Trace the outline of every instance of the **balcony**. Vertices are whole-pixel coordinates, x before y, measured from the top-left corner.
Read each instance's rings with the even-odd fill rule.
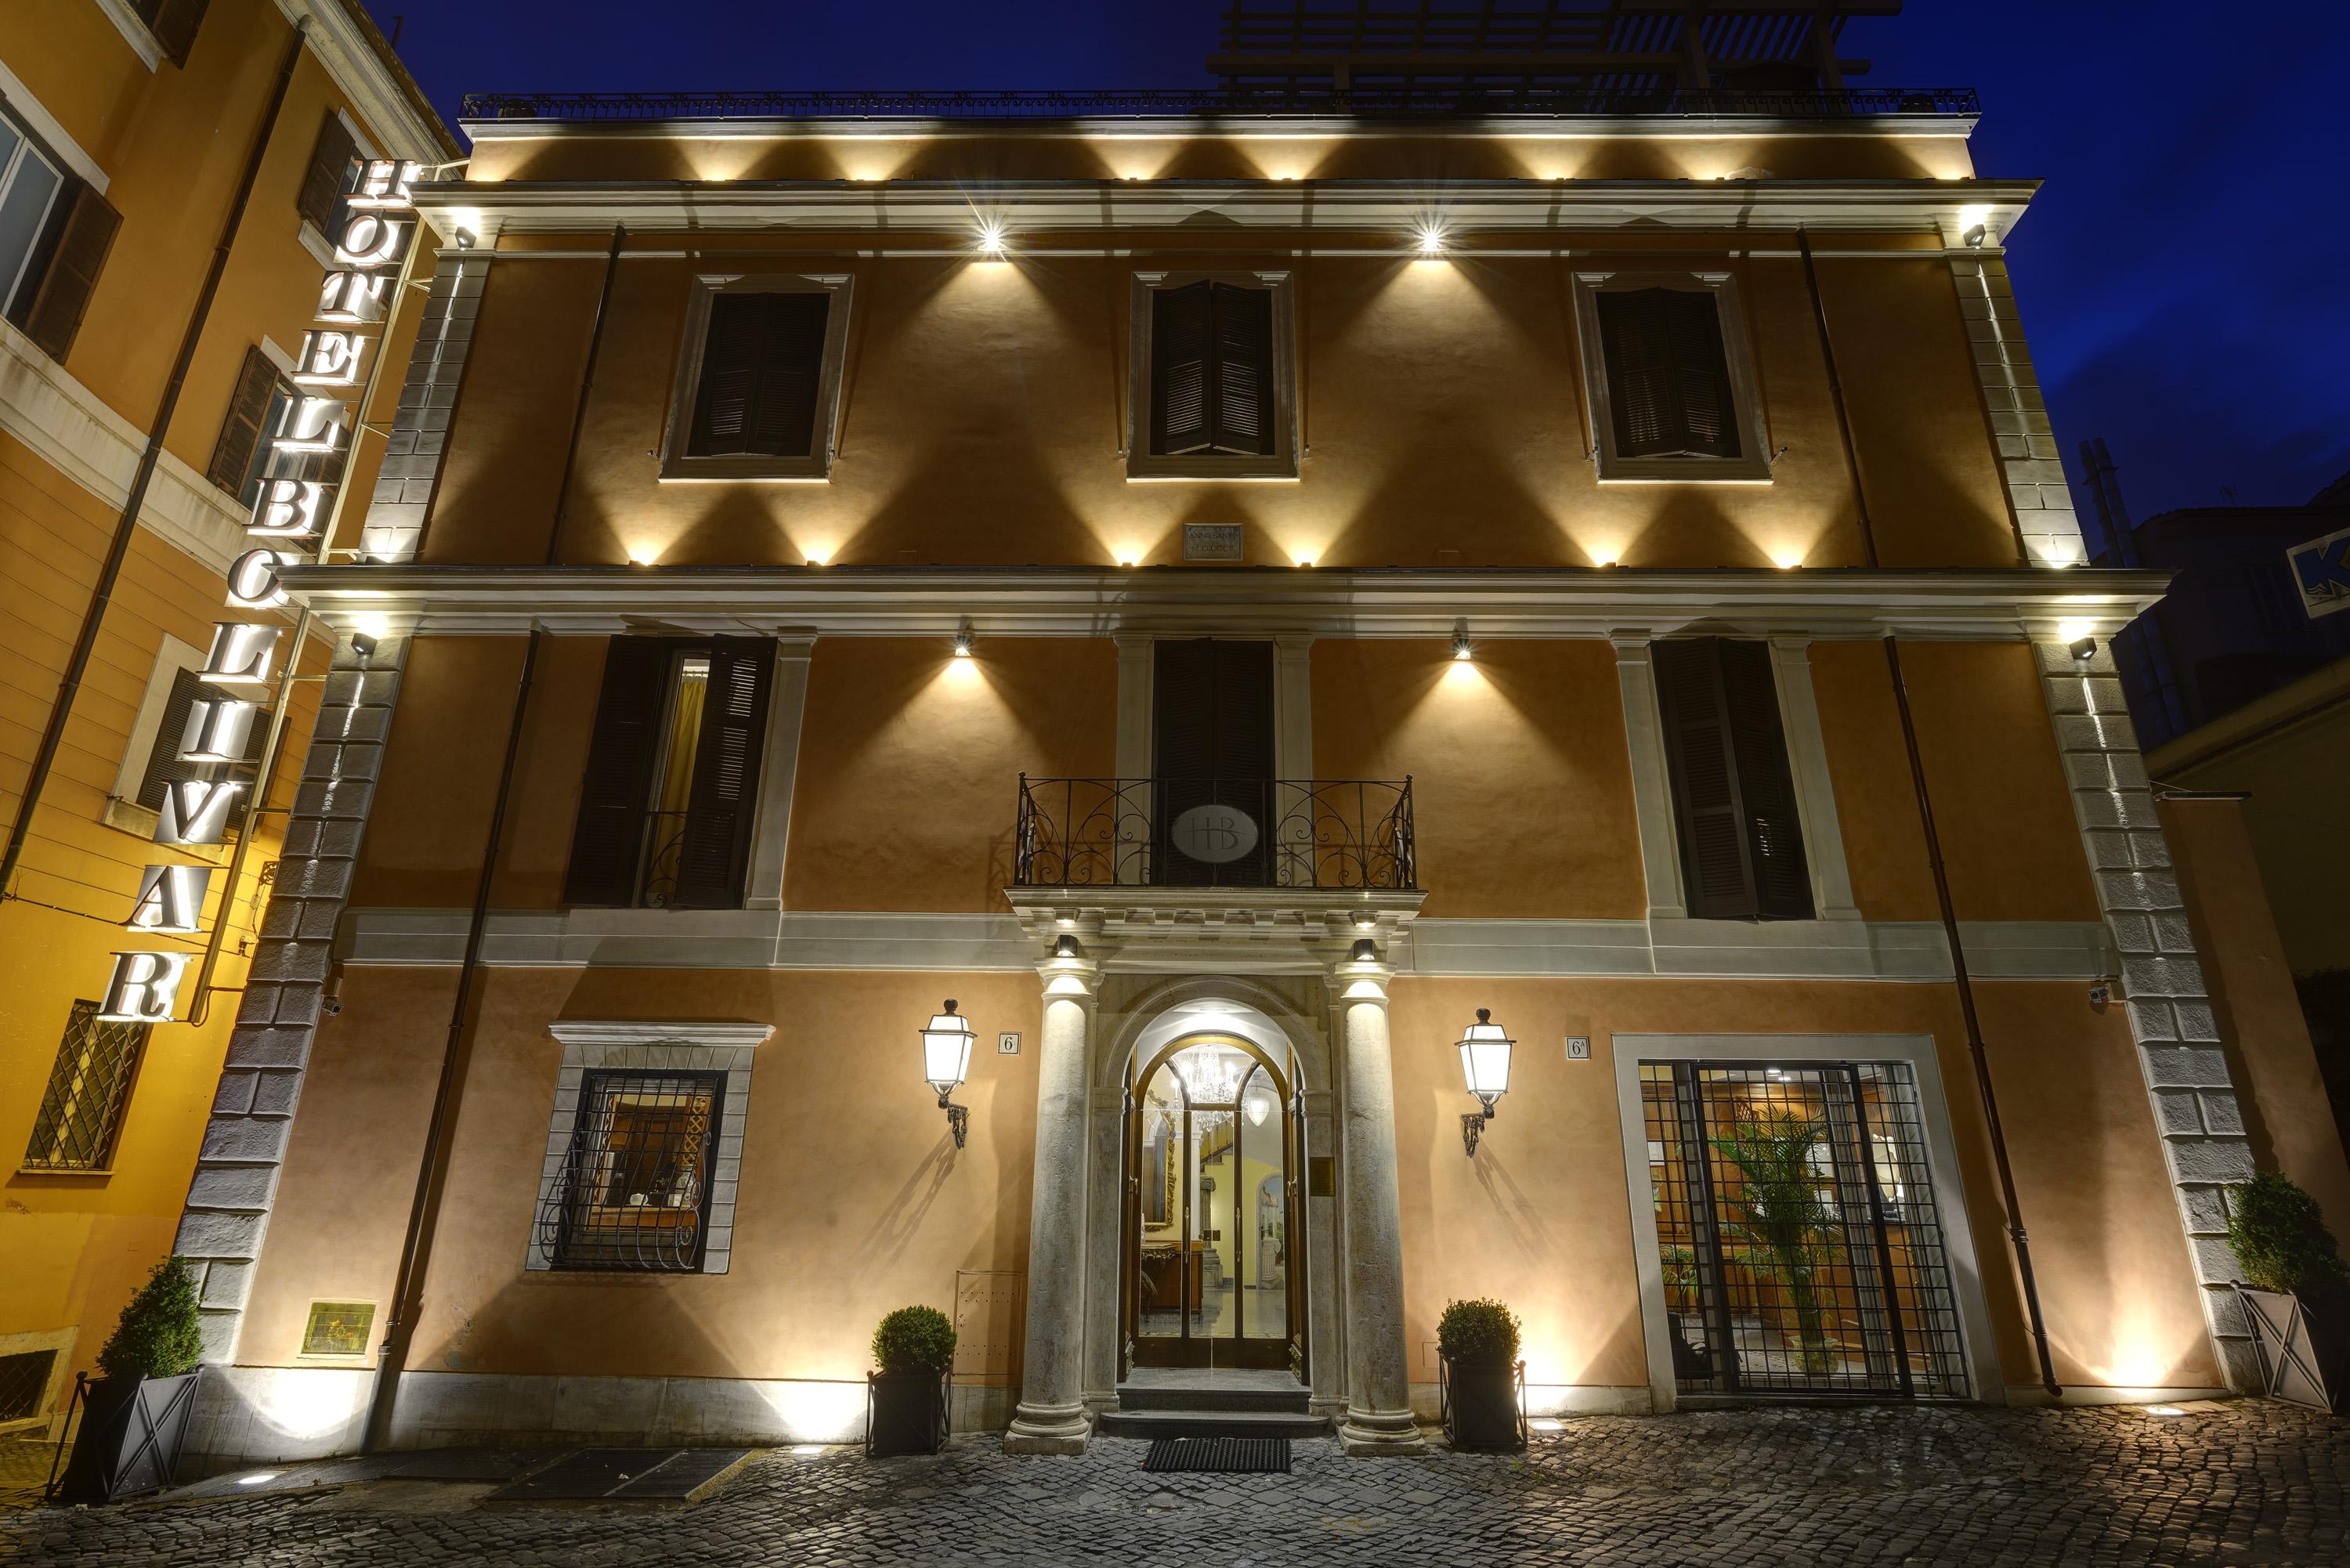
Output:
[[[1191,778],[1035,778],[1020,777],[1013,885],[1023,889],[1199,888],[1410,893],[1418,890],[1411,780],[1244,781]]]

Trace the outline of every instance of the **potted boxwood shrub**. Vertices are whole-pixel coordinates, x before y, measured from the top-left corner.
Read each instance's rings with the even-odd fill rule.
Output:
[[[78,1502],[108,1502],[171,1486],[193,1404],[202,1345],[195,1283],[183,1260],[173,1256],[159,1263],[126,1307],[96,1361],[101,1376],[87,1385],[81,1420],[71,1459],[57,1489],[63,1500]]]
[[[2232,1189],[2229,1237],[2245,1277],[2236,1283],[2262,1359],[2270,1396],[2341,1414],[2350,1410],[2350,1274],[2314,1199],[2281,1173],[2270,1171]]]
[[[1482,1299],[1449,1302],[1439,1323],[1438,1344],[1443,1376],[1443,1416],[1447,1438],[1456,1450],[1516,1451],[1525,1447],[1526,1432],[1522,1407],[1523,1364],[1519,1362],[1520,1324],[1509,1308],[1497,1301]]]
[[[950,1434],[949,1378],[957,1336],[947,1315],[930,1306],[911,1305],[886,1314],[873,1335],[872,1354],[879,1369],[868,1375],[868,1414],[867,1451],[869,1456],[938,1452]]]

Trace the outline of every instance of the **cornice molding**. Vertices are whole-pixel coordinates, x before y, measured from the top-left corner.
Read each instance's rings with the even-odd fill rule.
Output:
[[[421,113],[380,56],[360,23],[339,0],[275,0],[279,10],[291,24],[309,17],[308,47],[369,130],[386,144],[386,155],[439,166],[450,157],[449,144],[442,128]]]
[[[967,617],[983,640],[991,636],[1109,637],[1123,629],[1199,636],[1228,629],[1378,638],[1450,638],[1464,618],[1479,637],[1657,637],[1703,627],[1739,636],[1802,633],[1830,639],[1868,639],[1890,634],[1932,639],[2033,641],[2111,635],[2161,598],[2168,571],[2085,567],[1943,571],[1576,568],[1371,569],[1241,567],[1224,569],[533,566],[315,564],[289,566],[284,579],[291,595],[338,628],[437,635],[614,635],[625,633],[950,637]]]
[[[2040,182],[2008,180],[1693,181],[1062,181],[953,182],[446,182],[416,187],[416,206],[428,213],[463,209],[500,234],[606,230],[616,221],[645,233],[782,231],[969,234],[979,207],[1008,228],[1068,233],[1165,230],[1208,214],[1238,230],[1350,233],[1414,228],[1438,211],[1454,234],[1587,232],[1642,224],[1685,230],[1939,232],[1955,241],[1976,222],[2003,239],[2022,217]]]
[[[700,1046],[754,1047],[764,1043],[775,1033],[775,1024],[736,1021],[659,1022],[627,1020],[559,1020],[548,1023],[549,1033],[558,1041],[567,1045],[632,1046],[685,1044]]]
[[[979,119],[940,117],[654,119],[598,120],[548,118],[461,119],[460,127],[473,142],[559,140],[1492,140],[1842,139],[1846,140],[1936,139],[1966,140],[1977,127],[1978,116],[1962,114],[1898,114],[1847,118],[1716,114],[1548,116],[1495,115],[1457,119],[1383,119],[1376,116],[1234,115],[1088,116],[1032,119]]]

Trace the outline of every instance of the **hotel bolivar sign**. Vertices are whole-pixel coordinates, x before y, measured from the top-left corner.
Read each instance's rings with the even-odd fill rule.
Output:
[[[340,474],[357,422],[352,401],[369,348],[380,352],[400,269],[418,232],[411,191],[423,166],[411,161],[371,160],[359,162],[336,215],[333,261],[290,376],[296,389],[269,434],[271,459],[245,530],[250,544],[227,568],[226,602],[233,612],[271,610],[287,601],[280,572],[320,550],[338,479],[276,478],[279,470],[316,457],[317,471]],[[292,677],[299,649],[279,653],[286,628],[274,623],[231,620],[217,623],[199,680],[213,690],[192,702],[176,756],[212,775],[167,784],[153,841],[168,849],[221,846],[238,796],[263,781],[225,776],[242,764],[265,698]],[[180,991],[192,951],[131,949],[117,951],[99,1017],[111,1021],[155,1023],[182,1019]],[[136,937],[204,934],[203,913],[214,867],[202,865],[147,865],[126,929]],[[214,919],[227,918],[228,888]]]

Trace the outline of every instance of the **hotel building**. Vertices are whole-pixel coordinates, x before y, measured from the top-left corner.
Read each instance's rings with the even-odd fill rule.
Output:
[[[2230,803],[2156,798],[2121,702],[2106,643],[2164,592],[2164,573],[2086,566],[2004,260],[2037,186],[1971,162],[1972,95],[1851,87],[1828,20],[1760,5],[1710,18],[1623,4],[1532,43],[1559,71],[1488,91],[1400,67],[1232,24],[1222,88],[1195,93],[475,97],[469,165],[411,189],[438,241],[386,461],[349,554],[285,568],[289,593],[340,638],[177,1249],[204,1268],[213,1360],[193,1444],[217,1464],[389,1444],[842,1440],[861,1429],[872,1324],[910,1302],[956,1321],[955,1423],[1045,1453],[1152,1422],[1137,1390],[1230,1368],[1294,1384],[1290,1416],[1361,1454],[1412,1450],[1440,1398],[1435,1323],[1450,1298],[1496,1296],[1523,1317],[1530,1411],[1640,1411],[1763,1397],[2124,1400],[2220,1392],[2254,1376],[2230,1295],[2223,1188],[2274,1163],[2346,1213],[2350,1187],[2305,1039],[2279,1024],[2258,879],[2224,848]]]

